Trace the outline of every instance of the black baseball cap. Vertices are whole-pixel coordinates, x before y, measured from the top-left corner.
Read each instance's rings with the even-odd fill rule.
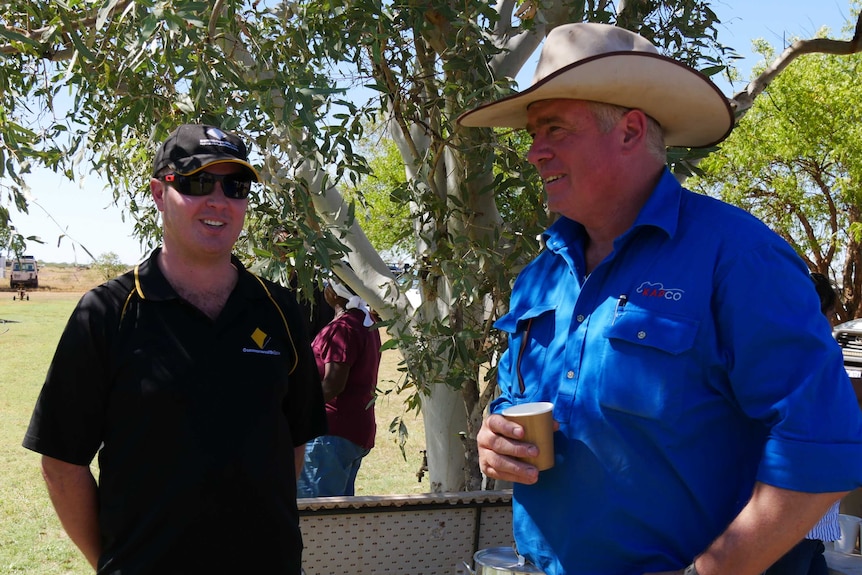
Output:
[[[260,178],[257,172],[248,161],[246,145],[238,136],[214,126],[198,124],[184,124],[175,129],[157,151],[153,165],[153,178],[167,167],[185,176],[194,174],[213,164],[231,163],[241,165],[255,181],[259,182]]]

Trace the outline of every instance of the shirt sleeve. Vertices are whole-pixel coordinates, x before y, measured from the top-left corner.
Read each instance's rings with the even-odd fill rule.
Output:
[[[284,313],[291,331],[297,355],[297,365],[290,377],[290,392],[283,405],[283,409],[288,420],[294,445],[298,447],[319,436],[326,434],[327,430],[325,407],[320,379],[305,322],[301,318],[299,305],[287,289],[278,289],[279,296],[278,302]]]
[[[325,329],[321,331],[317,340],[317,351],[323,363],[343,363],[349,365],[353,365],[361,354],[361,347],[364,347],[364,343],[357,335],[350,325],[344,322],[336,322],[328,325]]]
[[[501,354],[497,369],[497,378],[500,395],[489,404],[489,413],[499,413],[504,409],[512,405],[513,401],[510,395],[511,385],[511,381],[515,377],[512,366],[512,337],[511,334],[507,336],[508,342],[508,348]]]
[[[718,332],[728,368],[730,392],[748,417],[765,425],[767,438],[757,475],[759,481],[782,488],[810,492],[845,491],[862,484],[862,418],[844,368],[841,350],[832,337],[829,323],[819,310],[819,302],[804,265],[789,247],[775,242],[736,256],[719,281],[715,307],[722,310]]]
[[[110,388],[110,356],[111,326],[117,331],[119,317],[114,311],[104,287],[86,293],[77,305],[65,327],[58,344],[32,415],[23,443],[24,447],[48,456],[77,465],[89,465],[101,445],[105,409]]]

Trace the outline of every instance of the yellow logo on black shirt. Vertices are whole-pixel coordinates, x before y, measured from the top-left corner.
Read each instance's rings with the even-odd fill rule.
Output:
[[[242,351],[246,353],[254,353],[270,355],[282,355],[278,350],[267,350],[265,349],[269,343],[271,338],[268,334],[259,328],[256,328],[250,337],[260,349],[254,349],[245,347]]]
[[[251,337],[253,341],[257,344],[260,349],[264,349],[269,340],[269,336],[259,328],[256,328]]]

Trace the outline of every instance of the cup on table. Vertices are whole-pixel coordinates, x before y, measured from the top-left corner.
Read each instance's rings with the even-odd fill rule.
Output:
[[[860,518],[856,516],[844,514],[839,514],[838,518],[840,531],[840,538],[834,542],[834,550],[842,553],[849,554],[853,553],[860,535]]]
[[[525,462],[534,465],[540,472],[554,466],[553,423],[553,404],[549,402],[531,402],[512,406],[502,410],[501,414],[507,419],[517,423],[524,428],[524,442],[535,444],[539,450],[538,456],[522,458]]]

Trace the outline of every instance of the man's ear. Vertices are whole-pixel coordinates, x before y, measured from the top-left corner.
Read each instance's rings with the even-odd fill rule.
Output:
[[[150,178],[150,187],[151,193],[159,211],[163,211],[165,188],[164,182],[156,178]]]
[[[648,126],[648,119],[645,113],[638,109],[632,109],[625,113],[620,122],[623,132],[623,145],[627,148],[632,148],[645,141],[647,136]]]

